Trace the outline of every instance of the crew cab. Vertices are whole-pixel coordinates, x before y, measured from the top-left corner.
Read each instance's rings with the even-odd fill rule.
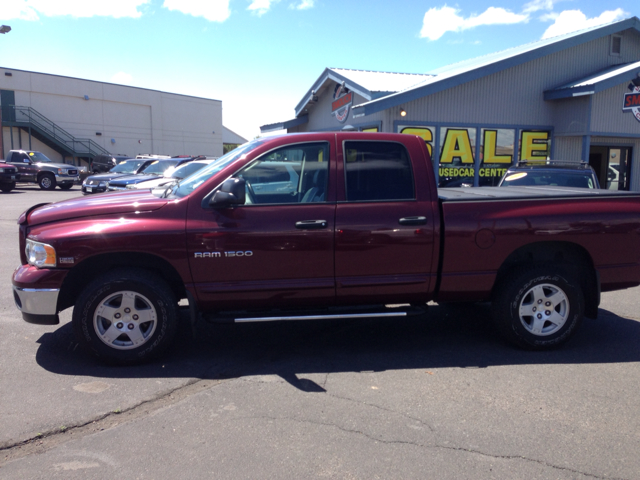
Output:
[[[73,325],[79,342],[103,360],[128,365],[164,352],[179,327],[178,300],[188,298],[192,323],[202,317],[219,322],[246,322],[373,317],[397,318],[426,311],[427,301],[458,302],[491,301],[495,327],[508,340],[527,349],[548,349],[567,342],[585,316],[596,318],[601,292],[640,285],[640,193],[556,187],[507,187],[437,188],[434,170],[424,141],[417,136],[384,133],[330,132],[267,137],[249,142],[159,194],[135,190],[33,206],[19,217],[20,265],[13,274],[14,299],[25,321],[37,324],[57,324],[59,312],[73,306]],[[253,185],[264,187],[260,195]]]
[[[62,163],[55,163],[41,152],[24,150],[10,150],[7,156],[5,162],[17,168],[21,182],[37,183],[42,190],[54,190],[57,186],[63,190],[68,190],[72,188],[74,184],[78,183],[80,178],[79,168],[73,165]]]

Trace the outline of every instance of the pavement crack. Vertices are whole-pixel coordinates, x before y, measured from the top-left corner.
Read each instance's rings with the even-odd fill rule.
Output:
[[[428,444],[406,440],[388,440],[377,437],[363,431],[346,428],[334,423],[323,422],[314,420],[285,417],[261,416],[245,416],[237,419],[259,419],[275,421],[290,421],[302,424],[308,424],[335,428],[346,433],[359,435],[373,441],[388,445],[407,445],[425,449],[454,451],[472,454],[499,460],[520,460],[535,463],[548,468],[596,479],[607,480],[629,480],[623,478],[604,475],[599,475],[581,471],[568,467],[555,465],[538,459],[526,457],[522,455],[498,455],[489,453],[474,449],[437,444]]]
[[[120,425],[134,421],[147,416],[161,409],[174,405],[195,394],[223,383],[224,379],[194,379],[183,385],[163,393],[123,410],[114,411],[103,414],[85,422],[52,429],[22,441],[12,443],[8,442],[0,446],[0,467],[10,461],[25,457],[35,453],[42,453],[74,439],[79,438],[116,427]]]

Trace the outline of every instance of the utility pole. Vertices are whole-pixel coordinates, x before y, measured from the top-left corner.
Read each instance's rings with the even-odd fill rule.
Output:
[[[4,146],[3,142],[4,130],[2,124],[2,105],[0,105],[0,159],[4,159]],[[0,34],[5,34],[11,31],[11,27],[7,25],[3,25],[1,26],[0,27]]]

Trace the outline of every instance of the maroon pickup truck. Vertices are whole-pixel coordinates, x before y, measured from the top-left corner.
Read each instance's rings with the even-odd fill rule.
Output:
[[[428,302],[491,301],[496,329],[514,344],[533,349],[551,348],[567,341],[585,316],[596,318],[601,292],[640,285],[640,193],[555,187],[457,188],[437,190],[433,167],[424,140],[408,134],[334,133],[293,134],[260,139],[247,143],[163,192],[138,191],[109,194],[31,207],[19,217],[21,264],[13,274],[14,298],[27,323],[57,324],[58,312],[73,306],[73,323],[79,342],[107,362],[136,363],[164,351],[179,327],[178,300],[188,298],[192,322],[203,316],[212,321],[248,322],[340,318],[398,317],[424,311]]]

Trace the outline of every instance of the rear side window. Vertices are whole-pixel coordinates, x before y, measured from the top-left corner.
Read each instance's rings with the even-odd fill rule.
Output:
[[[414,183],[411,162],[406,148],[401,143],[385,142],[375,142],[349,141],[344,143],[344,158],[346,189],[346,201],[377,201],[410,200],[415,199]]]

